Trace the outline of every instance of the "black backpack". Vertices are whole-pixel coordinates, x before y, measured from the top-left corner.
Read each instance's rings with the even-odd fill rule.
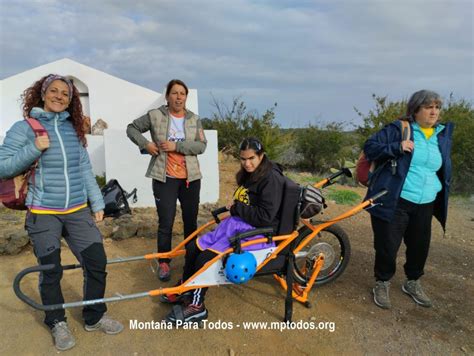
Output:
[[[299,218],[308,219],[319,213],[325,206],[325,201],[320,189],[310,185],[303,187],[284,176],[285,183],[283,189],[283,195],[280,210],[280,220],[278,228],[278,235],[288,234],[295,230],[298,226]]]
[[[129,206],[128,199],[133,196],[133,203],[137,202],[137,189],[135,188],[131,193],[127,193],[120,185],[116,179],[111,179],[101,190],[103,197],[105,205],[104,212],[104,217],[118,217],[125,214],[131,214],[131,210]]]

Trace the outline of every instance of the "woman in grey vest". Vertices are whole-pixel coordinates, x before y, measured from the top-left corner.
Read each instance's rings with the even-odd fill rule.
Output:
[[[172,232],[177,200],[180,202],[184,227],[184,238],[197,229],[197,219],[201,181],[202,177],[197,156],[205,151],[207,143],[202,126],[201,121],[198,116],[186,108],[188,89],[185,83],[177,79],[173,79],[168,83],[165,96],[168,104],[152,110],[130,123],[127,128],[127,135],[143,152],[151,155],[150,163],[145,176],[152,178],[152,184],[158,217],[157,249],[159,253],[171,251]],[[159,259],[158,278],[167,282],[170,278],[170,259]],[[149,131],[151,135],[151,142],[142,134]]]

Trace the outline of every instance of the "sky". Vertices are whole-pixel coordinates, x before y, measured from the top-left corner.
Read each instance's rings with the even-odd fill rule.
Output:
[[[161,92],[170,79],[179,78],[198,91],[200,117],[211,117],[216,111],[214,100],[229,107],[235,97],[243,100],[249,110],[262,114],[276,103],[276,122],[283,127],[291,128],[331,122],[344,122],[349,126],[362,123],[354,108],[364,113],[375,107],[372,93],[394,101],[406,99],[416,90],[429,89],[436,91],[447,99],[452,92],[455,99],[474,100],[474,1],[470,0],[256,0],[100,0],[21,0],[0,0],[0,79],[65,57],[150,89]]]

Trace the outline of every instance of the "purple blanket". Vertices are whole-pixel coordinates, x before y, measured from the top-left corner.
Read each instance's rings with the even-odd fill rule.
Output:
[[[231,247],[228,239],[233,236],[239,233],[251,230],[255,228],[238,217],[234,217],[232,216],[222,221],[215,230],[209,232],[198,238],[197,243],[198,247],[202,250],[209,249],[216,252],[222,252]],[[242,248],[242,250],[248,251],[257,250],[276,246],[273,242],[271,244],[265,243],[260,243]],[[255,236],[243,239],[242,242],[253,240],[264,237],[262,235]]]

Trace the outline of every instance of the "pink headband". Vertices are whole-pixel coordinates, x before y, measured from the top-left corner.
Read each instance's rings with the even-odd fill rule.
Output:
[[[42,85],[41,90],[41,94],[43,97],[47,89],[52,82],[56,80],[60,80],[64,82],[68,85],[69,98],[72,100],[73,87],[72,82],[68,79],[62,76],[54,74],[49,74],[51,75],[47,76]]]

